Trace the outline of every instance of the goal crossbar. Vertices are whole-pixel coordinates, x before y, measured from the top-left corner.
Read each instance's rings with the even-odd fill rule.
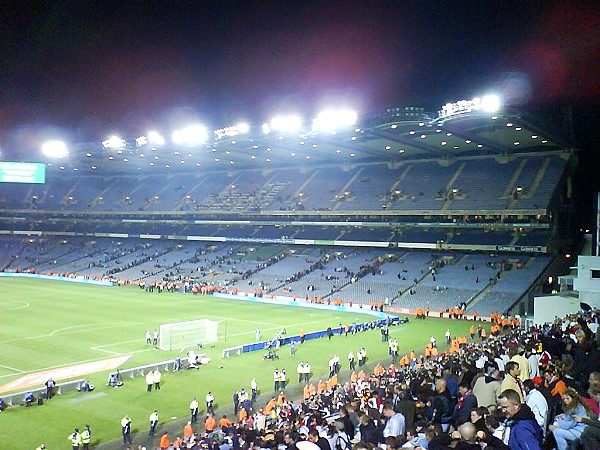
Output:
[[[159,332],[159,349],[164,350],[169,350],[185,348],[191,346],[201,346],[205,344],[218,341],[218,328],[219,322],[207,319],[200,319],[191,321],[161,324]]]

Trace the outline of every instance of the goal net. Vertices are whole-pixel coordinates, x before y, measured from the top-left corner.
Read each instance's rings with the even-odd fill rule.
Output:
[[[182,350],[188,347],[200,347],[205,344],[218,341],[218,326],[219,322],[205,319],[191,321],[165,324],[160,325],[159,336],[159,350]]]

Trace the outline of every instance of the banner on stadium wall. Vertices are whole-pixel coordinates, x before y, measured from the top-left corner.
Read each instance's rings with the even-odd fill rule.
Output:
[[[541,253],[545,252],[545,247],[539,246],[517,246],[505,245],[496,246],[496,251],[515,252],[537,253]]]
[[[263,243],[267,244],[271,243],[294,244],[294,239],[272,238],[243,238],[227,237],[223,239],[227,242],[236,242],[259,243]]]
[[[382,247],[386,248],[390,247],[390,243],[388,242],[363,241],[347,241],[337,240],[333,242],[335,246],[341,246],[364,247]]]

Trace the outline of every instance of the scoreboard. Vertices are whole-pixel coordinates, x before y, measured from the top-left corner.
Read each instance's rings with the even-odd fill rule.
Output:
[[[41,184],[45,183],[46,167],[44,163],[7,162],[0,162],[0,183],[30,183]]]

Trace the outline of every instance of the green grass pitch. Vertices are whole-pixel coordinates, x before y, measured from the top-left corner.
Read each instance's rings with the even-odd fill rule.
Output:
[[[131,358],[122,368],[132,367],[175,358],[179,351],[163,352],[145,344],[145,331],[157,329],[160,324],[206,318],[222,321],[219,326],[219,342],[204,349],[213,361],[197,370],[163,374],[162,389],[147,394],[143,378],[125,379],[125,386],[118,389],[106,388],[107,372],[86,376],[97,387],[93,393],[69,393],[56,397],[42,406],[9,408],[0,414],[0,449],[33,449],[43,441],[48,448],[68,448],[67,437],[73,428],[91,424],[94,433],[92,443],[96,444],[120,438],[120,418],[126,414],[133,418],[133,431],[147,432],[149,413],[155,409],[159,410],[161,423],[188,416],[188,403],[197,396],[202,410],[204,396],[210,390],[215,394],[216,406],[230,404],[233,391],[244,387],[249,391],[250,380],[255,377],[262,393],[272,390],[272,373],[275,368],[285,368],[291,385],[297,384],[296,365],[301,360],[310,361],[314,380],[326,376],[329,358],[337,353],[344,364],[348,351],[366,347],[370,361],[381,359],[388,365],[387,346],[380,342],[379,330],[346,337],[313,340],[299,346],[294,358],[285,346],[279,351],[280,360],[263,361],[261,351],[221,360],[221,349],[254,341],[256,327],[261,328],[265,339],[272,338],[284,327],[291,336],[303,329],[307,332],[324,329],[328,326],[368,320],[364,315],[275,306],[177,293],[147,293],[135,287],[103,287],[51,281],[0,278],[0,386],[24,375],[57,367],[131,354]],[[471,323],[434,319],[392,327],[390,335],[399,340],[402,355],[414,349],[420,354],[432,334],[442,344],[447,327],[455,334],[466,334]]]

